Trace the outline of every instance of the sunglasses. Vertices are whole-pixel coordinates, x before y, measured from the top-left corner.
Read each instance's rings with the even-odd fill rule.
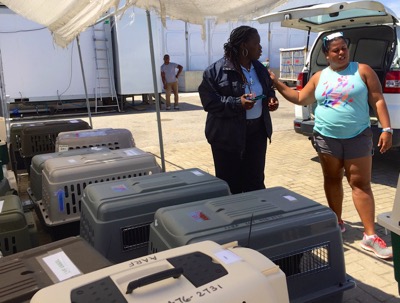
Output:
[[[323,44],[326,49],[327,47],[327,42],[336,39],[334,38],[343,37],[343,32],[336,32],[334,33],[333,33],[324,37],[323,40]]]

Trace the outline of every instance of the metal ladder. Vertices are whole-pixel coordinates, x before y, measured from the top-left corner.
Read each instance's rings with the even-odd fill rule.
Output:
[[[111,107],[116,107],[119,113],[121,111],[116,93],[113,74],[112,69],[112,64],[108,46],[109,42],[109,38],[107,37],[105,28],[108,24],[106,20],[106,22],[101,22],[92,26],[93,30],[94,51],[95,57],[96,79],[96,84],[94,89],[95,101],[95,112],[98,113],[98,108]],[[107,105],[104,105],[103,98],[110,98],[111,102]]]

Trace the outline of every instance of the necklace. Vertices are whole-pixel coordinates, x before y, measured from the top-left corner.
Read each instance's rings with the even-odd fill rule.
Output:
[[[243,81],[243,88],[248,88],[250,95],[252,92],[252,87],[254,83],[254,82],[251,75],[250,70],[252,68],[248,69],[244,67],[243,66],[242,72],[243,70],[247,73],[246,74],[245,76],[243,72],[241,73]]]

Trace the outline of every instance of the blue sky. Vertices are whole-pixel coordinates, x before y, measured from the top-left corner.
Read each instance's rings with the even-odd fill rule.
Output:
[[[377,0],[395,12],[398,17],[400,18],[400,1],[398,0]]]

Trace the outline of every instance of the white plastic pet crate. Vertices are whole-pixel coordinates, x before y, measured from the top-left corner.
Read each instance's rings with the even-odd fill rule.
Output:
[[[99,129],[95,129],[76,131],[68,131],[59,133],[56,140],[56,145],[55,150],[59,152],[74,149],[78,149],[94,147],[106,147],[113,150],[126,148],[135,147],[135,143],[132,134],[128,129],[120,128],[116,129],[110,128],[103,128]]]
[[[80,220],[81,206],[81,197],[86,186],[90,184],[110,181],[148,175],[161,172],[161,169],[154,156],[137,148],[129,148],[125,149],[113,150],[109,152],[50,159],[45,162],[42,178],[43,183],[42,194],[42,200],[38,205],[42,216],[46,225],[51,227],[68,223]]]

